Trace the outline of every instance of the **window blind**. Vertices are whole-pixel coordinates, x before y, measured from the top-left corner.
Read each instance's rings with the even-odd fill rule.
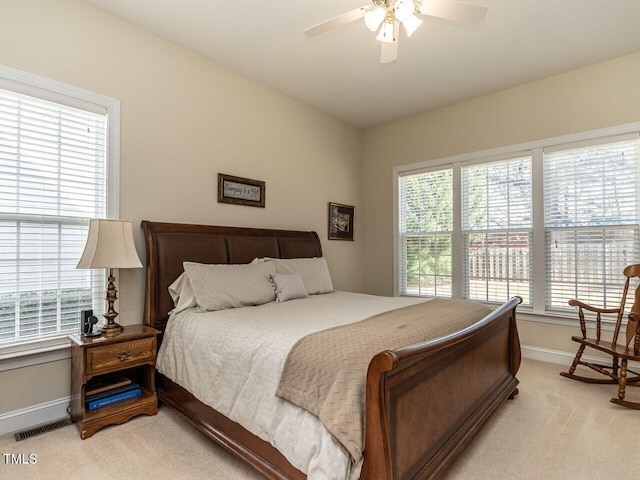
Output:
[[[83,251],[90,218],[106,217],[107,133],[107,115],[75,108],[7,90],[0,89],[0,345],[56,336],[79,329],[80,310],[100,306],[104,295],[104,271],[76,270],[75,266]]]
[[[453,222],[453,179],[451,168],[401,177],[399,183],[399,202],[400,254],[401,258],[400,293],[407,295],[418,295],[448,297],[452,297],[452,244]]]
[[[532,235],[531,156],[468,166],[461,168],[462,214],[462,229],[464,245],[463,296],[469,299],[501,303],[516,295],[522,296],[524,305],[530,305],[532,296],[531,253]]]
[[[640,220],[639,195],[639,144],[637,135],[633,138],[561,150],[545,151],[544,168],[546,274],[547,278],[546,302],[548,310],[567,309],[567,299],[577,298],[587,303],[605,308],[618,306],[625,277],[621,274],[626,266],[640,261],[638,224]]]

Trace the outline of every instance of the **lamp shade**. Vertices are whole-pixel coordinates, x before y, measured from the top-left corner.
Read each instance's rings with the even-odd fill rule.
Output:
[[[413,15],[415,9],[415,5],[412,0],[397,0],[395,4],[395,16],[398,21],[403,22]]]
[[[393,43],[396,39],[394,34],[395,26],[395,21],[389,22],[385,21],[382,26],[376,38],[378,40],[382,42],[389,43]]]
[[[379,6],[379,7],[369,10],[365,13],[364,20],[367,27],[370,31],[376,31],[380,26],[386,15],[386,10],[383,6]]]
[[[92,219],[90,223],[88,236],[83,255],[75,268],[82,269],[105,268],[143,268],[137,253],[133,239],[132,226],[131,222],[120,220]]]
[[[403,27],[404,27],[408,37],[411,37],[418,27],[422,25],[423,21],[414,15],[412,15],[402,22]]]

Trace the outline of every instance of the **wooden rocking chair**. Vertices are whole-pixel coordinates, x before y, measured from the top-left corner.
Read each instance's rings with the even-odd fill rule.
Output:
[[[626,300],[631,278],[635,277],[640,278],[640,264],[627,266],[623,273],[627,277],[624,287],[620,307],[613,309],[596,308],[574,299],[568,301],[569,305],[578,307],[578,314],[582,336],[573,336],[572,340],[580,344],[578,351],[568,372],[562,372],[561,376],[589,383],[610,384],[618,384],[618,396],[610,399],[612,403],[635,409],[640,409],[640,402],[625,401],[625,390],[627,385],[640,386],[640,374],[628,369],[628,361],[640,362],[640,284],[635,290],[635,300],[627,319],[626,332],[626,343],[618,345],[618,338],[623,320]],[[612,365],[605,365],[585,361],[581,358],[586,347],[592,348],[612,356]],[[617,314],[617,320],[611,341],[601,339],[601,315],[606,313]],[[596,338],[587,338],[587,334],[584,310],[596,313]],[[574,375],[578,365],[583,365],[609,378],[603,379]]]

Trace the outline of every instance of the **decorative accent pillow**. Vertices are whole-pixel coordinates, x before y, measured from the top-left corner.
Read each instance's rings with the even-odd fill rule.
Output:
[[[273,285],[276,296],[276,302],[284,302],[289,300],[309,297],[305,289],[302,279],[298,273],[290,274],[281,274],[275,273],[267,275]]]
[[[210,311],[247,306],[264,304],[273,301],[275,297],[273,288],[267,277],[271,273],[276,273],[275,265],[269,262],[258,264],[202,264],[191,262],[184,262],[183,266],[194,293],[198,307],[203,310]]]
[[[298,273],[302,279],[307,294],[311,295],[327,293],[333,292],[333,286],[328,267],[324,257],[315,257],[313,258],[277,259],[269,258],[265,258],[266,263],[275,263],[277,273],[287,274]]]
[[[197,302],[188,278],[184,272],[167,288],[173,300],[175,308],[168,313],[178,313],[186,309],[198,306]]]

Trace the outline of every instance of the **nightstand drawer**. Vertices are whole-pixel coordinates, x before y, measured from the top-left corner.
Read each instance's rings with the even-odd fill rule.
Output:
[[[88,349],[86,360],[86,371],[88,375],[99,373],[105,371],[110,371],[115,368],[122,369],[137,365],[144,363],[155,363],[155,337],[151,338],[146,338],[97,347]]]

